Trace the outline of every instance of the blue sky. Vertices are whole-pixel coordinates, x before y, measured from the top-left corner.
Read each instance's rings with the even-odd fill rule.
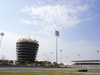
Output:
[[[99,56],[97,52],[100,48],[100,33],[99,35],[100,29],[99,30],[100,26],[100,12],[99,14],[100,6],[100,1],[98,0],[53,0],[0,0],[0,32],[4,32],[5,34],[5,36],[3,38],[2,45],[0,49],[0,56],[5,55],[6,59],[16,59],[16,44],[17,40],[21,38],[30,36],[30,38],[35,39],[39,41],[39,47],[38,56],[37,60],[41,60],[45,59],[51,60],[51,52],[53,52],[52,60],[55,61],[55,51],[56,49],[55,44],[56,40],[55,35],[55,30],[58,30],[60,33],[60,35],[58,39],[58,60],[60,63],[60,49],[62,49],[62,62],[65,63],[70,63],[70,61],[77,60],[79,60],[78,54],[80,54],[80,58],[83,60],[84,59],[98,59]],[[47,57],[43,57],[43,54],[47,55],[45,56]],[[66,56],[68,57],[66,62]]]

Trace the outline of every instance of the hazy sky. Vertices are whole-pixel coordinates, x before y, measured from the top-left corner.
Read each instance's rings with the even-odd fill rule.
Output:
[[[3,38],[1,48],[0,46],[0,58],[2,58],[1,56],[4,55],[5,55],[6,59],[16,59],[16,44],[17,40],[21,38],[28,37],[28,36],[33,39],[37,39],[35,40],[39,41],[39,46],[38,55],[37,59],[40,60],[46,59],[51,60],[51,52],[53,52],[52,57],[52,61],[55,61],[56,53],[56,43],[55,30],[57,30],[60,32],[60,36],[58,38],[58,61],[60,62],[60,51],[62,48],[62,60],[61,62],[66,63],[70,63],[70,61],[77,60],[82,59],[80,60],[88,59],[92,60],[95,59],[99,59],[100,52],[98,56],[97,50],[100,50],[100,0],[0,0],[0,32],[4,32],[5,34],[5,36]],[[80,54],[80,57],[77,55]],[[45,56],[42,55],[45,54]],[[67,60],[66,58],[67,56]]]

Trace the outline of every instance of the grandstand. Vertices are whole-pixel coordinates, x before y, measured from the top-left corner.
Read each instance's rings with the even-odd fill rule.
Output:
[[[71,61],[75,63],[73,64],[75,67],[79,67],[90,68],[100,68],[100,60],[80,60],[76,61]]]

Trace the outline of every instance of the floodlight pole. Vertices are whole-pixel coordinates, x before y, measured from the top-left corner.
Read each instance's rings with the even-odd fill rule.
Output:
[[[0,46],[1,46],[2,39],[2,35],[1,37]]]
[[[58,39],[56,35],[56,64],[57,62],[58,56],[57,56],[58,44]]]
[[[58,56],[57,55],[58,45],[58,41],[59,31],[55,30],[56,40],[56,64],[57,64]],[[58,65],[56,65],[56,66],[57,66]]]
[[[67,65],[67,55],[66,57],[66,67]]]

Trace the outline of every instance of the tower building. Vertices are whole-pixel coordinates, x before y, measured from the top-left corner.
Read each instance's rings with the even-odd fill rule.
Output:
[[[36,58],[37,53],[39,44],[38,45],[38,41],[30,39],[22,38],[23,39],[19,39],[16,44],[17,58],[18,62],[19,60],[22,61],[29,61],[33,63],[34,63],[34,62]]]

